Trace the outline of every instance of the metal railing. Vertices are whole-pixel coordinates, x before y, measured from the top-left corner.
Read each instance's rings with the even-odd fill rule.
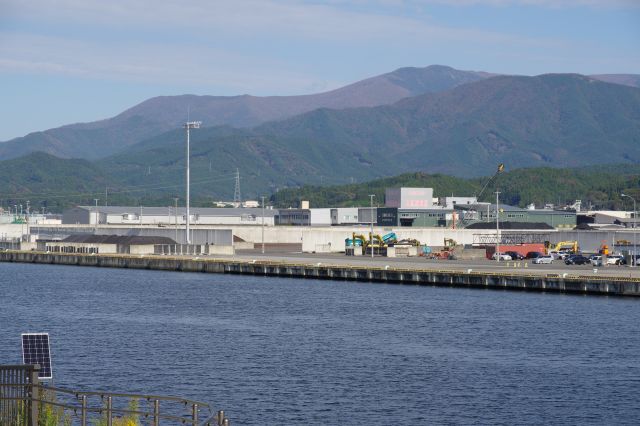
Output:
[[[229,426],[229,420],[223,411],[212,412],[209,404],[182,398],[166,396],[89,391],[78,391],[40,384],[38,379],[39,365],[8,365],[0,367],[0,426],[36,426],[40,424],[71,425],[77,424],[83,426],[90,424],[104,426],[125,425],[142,425],[177,424],[197,426]]]

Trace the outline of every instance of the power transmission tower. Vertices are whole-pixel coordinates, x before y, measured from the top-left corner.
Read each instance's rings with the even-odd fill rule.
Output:
[[[237,207],[241,207],[241,199],[240,184],[240,180],[239,169],[236,169],[235,187],[234,194],[234,206]]]

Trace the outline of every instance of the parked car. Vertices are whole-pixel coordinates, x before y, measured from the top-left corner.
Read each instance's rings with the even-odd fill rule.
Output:
[[[571,255],[571,253],[567,251],[561,251],[553,251],[549,252],[549,256],[550,255],[555,259],[553,260],[561,259],[559,260],[564,260]]]
[[[525,256],[517,252],[513,251],[507,251],[504,253],[510,256],[511,256],[511,260],[521,260],[525,259]]]
[[[534,259],[544,255],[543,253],[539,252],[528,252],[526,256],[526,259]]]
[[[592,265],[595,266],[603,266],[603,262],[602,257],[601,255],[592,255],[590,259]]]
[[[623,256],[621,255],[611,255],[607,256],[607,265],[622,265],[626,264],[626,262]]]
[[[550,255],[541,255],[541,256],[534,258],[533,257],[532,263],[537,264],[552,264],[553,262],[553,257]]]
[[[503,253],[497,252],[499,253],[495,253],[492,255],[492,259],[495,260],[499,259],[501,261],[508,261],[512,260],[512,257],[509,255],[505,253]]]
[[[584,256],[575,254],[569,256],[564,260],[565,264],[570,265],[578,265],[591,264],[590,259]]]

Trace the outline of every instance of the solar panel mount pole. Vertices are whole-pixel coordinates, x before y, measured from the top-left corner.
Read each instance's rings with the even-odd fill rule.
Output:
[[[36,402],[39,398],[39,373],[40,367],[36,364],[33,369],[30,373],[31,395],[30,412],[30,426],[37,426],[39,417],[38,411],[40,404]]]

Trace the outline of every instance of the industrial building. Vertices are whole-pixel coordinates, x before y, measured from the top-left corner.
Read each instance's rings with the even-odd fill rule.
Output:
[[[398,209],[398,220],[400,226],[411,227],[454,227],[454,222],[453,209]]]
[[[38,249],[44,251],[58,253],[110,254],[118,253],[123,254],[158,254],[163,252],[163,246],[176,246],[175,240],[165,237],[129,236],[105,235],[82,234],[78,235],[71,235],[62,240],[56,241],[43,241],[38,244]]]
[[[509,222],[544,223],[554,228],[565,229],[572,229],[577,225],[576,213],[572,211],[541,209],[524,209],[512,206],[499,204],[499,208],[498,221]],[[465,226],[479,222],[496,222],[496,204],[479,203],[477,204],[456,204],[455,209],[459,212],[458,215],[460,226]]]
[[[118,206],[79,206],[63,211],[62,224],[116,225],[146,225],[173,226],[186,224],[186,209],[182,207],[148,207],[140,206],[136,207]],[[261,225],[263,221],[263,209],[259,208],[190,208],[190,224],[195,225]],[[272,209],[264,209],[264,226],[274,226],[277,211]]]
[[[282,226],[332,226],[332,219],[331,212],[335,209],[323,208],[312,209],[306,208],[299,209],[282,209],[277,212],[275,216],[275,224]]]
[[[466,205],[477,204],[477,197],[461,197],[451,196],[449,197],[440,197],[438,200],[438,205],[443,208],[452,209],[457,205]]]
[[[387,188],[385,192],[385,207],[393,207],[401,209],[428,209],[433,207],[433,188],[409,188],[404,187],[400,188]]]

